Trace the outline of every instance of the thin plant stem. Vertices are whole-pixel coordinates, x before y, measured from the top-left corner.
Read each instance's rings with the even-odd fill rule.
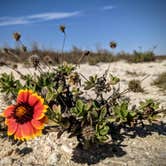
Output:
[[[64,31],[64,36],[62,46],[61,53],[62,59],[61,57],[61,62],[62,64],[64,60],[64,56],[63,52],[64,54],[64,49],[66,38],[66,33]]]

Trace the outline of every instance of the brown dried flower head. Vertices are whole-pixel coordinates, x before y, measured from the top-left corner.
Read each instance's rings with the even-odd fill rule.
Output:
[[[60,25],[60,27],[59,27],[61,32],[64,33],[65,33],[65,31],[66,27],[64,25]]]
[[[30,58],[31,63],[32,61],[33,67],[35,67],[36,70],[39,65],[40,61],[40,60],[39,56],[37,54],[33,54],[35,55],[32,55]]]
[[[9,49],[7,48],[3,48],[3,53],[9,53]]]
[[[69,77],[68,81],[69,85],[74,86],[78,86],[80,83],[80,78],[78,73],[76,72],[72,73],[69,75]]]
[[[21,37],[21,34],[17,32],[13,33],[13,38],[17,41],[19,41]]]
[[[95,136],[95,131],[92,126],[87,126],[85,127],[84,127],[82,131],[82,135],[85,140],[92,140]]]
[[[117,47],[117,43],[113,41],[110,42],[110,47],[113,49]]]
[[[16,64],[12,64],[12,69],[17,69],[18,65]]]
[[[43,59],[43,61],[47,64],[52,64],[53,62],[52,58],[49,56],[45,56]]]
[[[88,50],[84,52],[84,56],[88,56],[90,54],[90,50],[89,52]]]

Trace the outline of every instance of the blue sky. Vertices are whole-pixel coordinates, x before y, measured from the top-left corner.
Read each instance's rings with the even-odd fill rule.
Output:
[[[22,35],[22,41],[30,48],[33,42],[39,43],[39,46],[43,48],[57,49],[61,49],[63,39],[63,35],[59,30],[59,25],[64,24],[66,25],[67,37],[65,49],[69,51],[74,45],[82,49],[90,49],[102,48],[109,49],[109,42],[113,40],[117,42],[118,46],[115,51],[116,52],[122,51],[131,52],[135,49],[139,50],[141,46],[143,51],[149,50],[156,46],[155,53],[160,54],[166,54],[166,0],[0,0],[0,47],[6,46],[15,47],[15,42],[11,37],[13,32],[20,32]]]

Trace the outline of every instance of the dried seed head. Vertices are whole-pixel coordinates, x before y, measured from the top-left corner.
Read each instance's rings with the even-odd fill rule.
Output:
[[[13,38],[17,41],[19,41],[21,37],[21,34],[17,32],[13,33]]]
[[[51,57],[49,56],[45,56],[43,59],[43,61],[47,64],[53,64],[53,61]]]
[[[34,55],[33,54],[30,58],[31,63],[32,61],[33,67],[35,67],[36,70],[39,65],[40,61],[40,60],[39,56],[35,54]]]
[[[9,49],[7,48],[3,48],[3,52],[5,53],[9,53]]]
[[[78,73],[76,72],[72,73],[69,75],[68,81],[69,85],[74,86],[74,85],[77,86],[80,84],[80,78]]]
[[[113,49],[117,47],[117,43],[113,41],[111,42],[110,43],[110,47]]]
[[[18,65],[17,64],[13,64],[12,67],[13,69],[17,69]]]
[[[88,56],[90,54],[90,50],[89,52],[88,50],[84,52],[84,56]]]
[[[83,136],[85,140],[92,140],[95,136],[95,131],[92,126],[87,126],[83,128],[82,132],[82,136]]]
[[[47,86],[43,87],[41,91],[42,95],[42,96],[46,96],[48,92],[49,91],[47,87],[45,87]]]
[[[64,33],[65,33],[65,31],[66,27],[64,25],[60,25],[60,27],[59,27],[61,32]]]

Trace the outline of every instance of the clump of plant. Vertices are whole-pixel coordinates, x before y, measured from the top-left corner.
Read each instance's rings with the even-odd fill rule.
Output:
[[[5,95],[6,99],[14,98],[16,103],[13,103],[3,111],[2,117],[2,122],[6,124],[8,136],[13,137],[17,140],[22,140],[20,141],[28,140],[36,136],[41,135],[43,129],[47,122],[51,122],[52,127],[56,127],[58,130],[58,137],[64,132],[68,132],[72,136],[76,136],[80,144],[85,148],[89,148],[94,144],[102,143],[111,139],[117,126],[121,128],[130,127],[134,127],[141,124],[143,125],[145,120],[154,121],[158,113],[162,112],[154,101],[150,100],[140,103],[140,106],[136,107],[131,107],[129,102],[124,95],[128,90],[120,92],[119,84],[120,79],[109,72],[108,68],[102,76],[93,75],[88,78],[77,72],[78,65],[69,64],[65,62],[55,67],[51,67],[49,66],[44,70],[40,62],[40,57],[37,55],[33,55],[29,58],[34,68],[34,72],[28,74],[20,73],[19,68],[13,69],[20,77],[17,79],[11,74],[2,73],[0,77],[0,89]],[[88,98],[84,95],[90,91],[94,91],[95,96]],[[66,28],[60,26],[60,30],[64,33]],[[107,92],[108,98],[104,97]],[[81,78],[86,80],[84,82]]]
[[[154,51],[148,51],[144,52],[138,51],[134,51],[133,55],[129,57],[128,61],[131,62],[135,63],[144,62],[148,62],[155,61],[155,56],[153,52]]]
[[[83,146],[84,148],[88,148],[94,144],[104,142],[112,138],[112,126],[117,126],[122,127],[126,126],[133,127],[140,124],[147,119],[151,121],[155,119],[155,117],[158,113],[157,111],[158,107],[153,100],[148,100],[144,102],[137,108],[129,108],[129,101],[125,99],[123,95],[124,93],[115,88],[115,85],[119,83],[120,79],[114,76],[106,70],[106,72],[101,76],[94,75],[89,77],[86,81],[82,83],[81,78],[83,76],[76,71],[76,66],[65,63],[49,71],[43,71],[39,66],[35,70],[39,70],[39,74],[27,75],[21,74],[18,80],[9,74],[2,74],[0,78],[0,88],[3,93],[5,93],[7,98],[9,97],[9,93],[15,99],[18,93],[20,96],[21,91],[30,95],[36,92],[44,101],[43,106],[48,109],[45,115],[59,131],[59,135],[66,131],[72,136],[76,136],[78,140]],[[16,115],[20,118],[26,109],[31,109],[26,105],[30,103],[20,103],[17,99],[17,109],[13,108],[13,112],[17,113]],[[96,95],[94,99],[88,99],[83,95],[87,91],[94,91],[95,95]],[[14,134],[18,132],[14,132],[11,134],[7,134],[15,137],[15,139],[23,140],[26,139]],[[105,93],[111,94],[107,98],[103,97]],[[81,90],[83,87],[84,91]],[[10,127],[8,126],[8,131]]]
[[[152,85],[154,85],[160,88],[162,88],[160,89],[166,92],[166,72],[162,72],[164,73],[159,74],[157,78],[153,81]]]
[[[130,80],[128,83],[128,88],[130,91],[137,92],[144,92],[144,90],[141,85],[141,81],[140,80],[132,79],[134,80]]]

